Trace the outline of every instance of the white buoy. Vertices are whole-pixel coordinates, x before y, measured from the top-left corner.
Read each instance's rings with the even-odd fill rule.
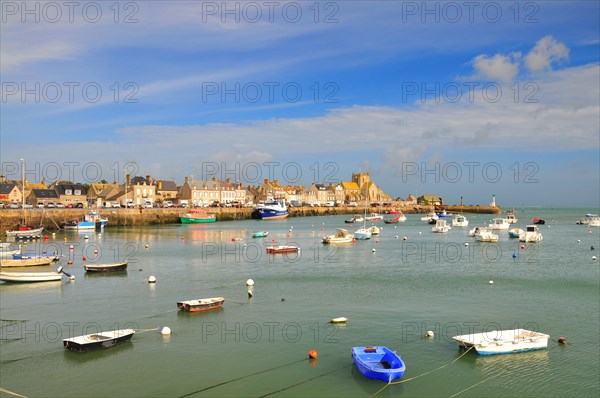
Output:
[[[372,250],[373,253],[377,251],[376,250],[374,247]]]
[[[156,281],[156,277],[152,275],[148,277],[148,283],[155,283]]]
[[[421,233],[423,232],[419,232],[419,235],[423,234]]]
[[[70,281],[74,281],[75,280],[75,276],[71,275],[69,275],[69,279]]]
[[[251,288],[249,288],[248,290],[247,288],[247,293],[249,298],[252,298],[253,296],[253,292]]]
[[[89,239],[89,236],[88,235],[84,235],[84,239],[87,239],[85,240]]]
[[[395,239],[399,239],[398,234],[397,236],[396,234]]]
[[[150,247],[149,246],[148,244],[145,244],[145,247],[146,249]]]
[[[581,239],[580,241],[578,238],[577,243],[581,243]]]
[[[408,239],[405,235],[403,238],[404,241],[408,240]]]
[[[595,261],[597,260],[596,256],[592,256],[592,260]]]
[[[170,335],[172,333],[171,329],[167,326],[163,326],[160,331],[161,335],[166,336],[166,335]]]
[[[252,279],[248,279],[246,282],[247,287],[248,286],[252,286],[254,285],[254,281]]]
[[[434,337],[434,332],[430,330],[426,332],[426,337]]]
[[[491,287],[494,283],[493,280],[491,280],[488,282]]]
[[[469,246],[469,243],[467,242],[465,242],[464,246]]]

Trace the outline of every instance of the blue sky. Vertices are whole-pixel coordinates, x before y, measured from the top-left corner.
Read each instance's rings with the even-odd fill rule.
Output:
[[[122,180],[126,170],[182,183],[184,175],[228,177],[252,183],[275,177],[284,183],[349,180],[352,172],[367,170],[382,188],[394,196],[435,192],[450,203],[487,203],[495,193],[500,205],[572,205],[598,208],[600,200],[600,34],[599,2],[412,2],[408,1],[236,2],[213,2],[175,1],[123,1],[117,9],[114,2],[79,2],[71,10],[61,2],[1,2],[0,66],[1,70],[0,153],[3,174],[10,178],[20,178],[14,167],[25,158],[28,180],[68,178],[87,183],[94,176]]]

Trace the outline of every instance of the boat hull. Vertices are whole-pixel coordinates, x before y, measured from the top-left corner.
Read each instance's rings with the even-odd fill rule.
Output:
[[[42,282],[57,281],[61,281],[62,277],[61,273],[51,272],[28,273],[14,272],[0,272],[0,281],[8,282],[13,283],[29,283]]]
[[[479,355],[489,355],[518,353],[548,348],[547,346],[550,336],[542,333],[521,329],[514,330],[492,331],[485,333],[475,333],[467,335],[455,336],[453,338],[459,345],[460,347],[467,348],[473,347]]]
[[[5,267],[19,267],[40,266],[48,265],[54,261],[54,257],[32,257],[34,258],[12,259],[0,258],[0,266]]]
[[[102,220],[97,223],[98,222],[88,221],[84,221],[71,224],[68,224],[64,225],[64,229],[67,230],[94,230],[103,228],[106,224],[108,220]]]
[[[194,300],[189,300],[185,301],[177,302],[177,308],[184,311],[191,312],[202,312],[206,311],[220,308],[223,306],[225,299],[221,297],[217,297],[219,298],[214,298]]]
[[[180,220],[182,224],[189,224],[208,223],[212,223],[216,222],[216,217],[200,218],[184,217],[180,217]]]
[[[266,252],[270,254],[287,253],[296,252],[300,251],[298,246],[271,246],[266,248]]]
[[[104,264],[96,264],[84,265],[85,272],[94,272],[103,273],[112,272],[125,271],[127,267],[128,262],[120,262],[122,263]]]
[[[250,216],[254,219],[269,220],[278,220],[288,218],[289,214],[288,210],[278,210],[266,208],[261,208],[259,209],[255,209]]]
[[[10,237],[14,237],[16,239],[35,239],[40,238],[44,227],[40,227],[41,228],[19,230],[7,231],[6,232],[6,236]]]
[[[65,349],[77,352],[86,352],[101,349],[111,348],[112,347],[119,344],[124,343],[130,340],[135,332],[133,329],[124,329],[120,330],[117,330],[75,337],[63,340],[63,345]]]
[[[405,371],[405,365],[400,356],[390,350],[386,347],[352,347],[352,354],[354,362],[361,374],[368,378],[389,382],[401,378]]]

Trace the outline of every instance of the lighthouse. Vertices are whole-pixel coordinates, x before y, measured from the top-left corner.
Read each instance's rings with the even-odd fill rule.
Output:
[[[492,198],[492,202],[490,202],[489,206],[492,207],[496,207],[495,194],[493,194]]]

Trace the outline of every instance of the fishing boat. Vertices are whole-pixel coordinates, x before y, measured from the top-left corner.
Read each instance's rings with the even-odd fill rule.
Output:
[[[325,244],[331,244],[350,243],[354,242],[355,236],[345,229],[342,228],[338,228],[335,234],[323,237],[321,241]]]
[[[395,224],[397,223],[406,221],[406,216],[402,215],[398,215],[390,219],[384,219],[384,223],[389,224]]]
[[[62,277],[62,267],[59,267],[56,272],[12,272],[0,271],[0,281],[15,283],[29,283],[40,282],[57,281],[61,281]]]
[[[425,221],[428,222],[432,219],[436,220],[439,218],[437,214],[434,212],[429,212],[424,216],[420,218],[421,221]]]
[[[473,237],[474,237],[479,233],[480,227],[476,227],[472,229],[471,229],[468,234],[468,236]]]
[[[493,243],[498,242],[499,237],[498,235],[493,233],[489,228],[479,228],[475,235],[475,239],[480,242],[491,242]]]
[[[515,229],[510,229],[508,233],[510,238],[516,238],[518,239],[520,235],[523,231],[522,229],[518,228],[513,228]]]
[[[469,348],[473,347],[479,355],[508,354],[543,349],[547,348],[548,341],[550,336],[542,333],[523,329],[516,329],[512,330],[492,331],[482,333],[474,333],[466,335],[454,336],[453,339],[463,348]]]
[[[600,218],[598,217],[593,217],[595,218],[591,218],[588,225],[590,227],[600,227]]]
[[[44,227],[33,228],[24,226],[19,226],[18,230],[12,230],[6,231],[6,237],[13,237],[16,239],[36,239],[40,238]]]
[[[535,225],[527,225],[525,230],[520,232],[519,237],[519,241],[522,242],[534,242],[532,243],[540,242],[544,239],[542,235],[539,231],[539,227]]]
[[[279,245],[277,246],[270,246],[266,248],[266,252],[270,254],[287,253],[293,252],[297,252],[300,250],[299,246],[293,245]]]
[[[443,219],[438,219],[435,226],[433,227],[432,228],[432,232],[437,233],[448,233],[448,232],[451,228],[448,224],[447,226],[447,221]]]
[[[257,231],[252,233],[252,238],[258,238],[267,237],[269,233],[268,231]]]
[[[404,363],[398,354],[386,347],[380,346],[372,347],[352,347],[352,356],[355,364],[358,369],[365,377],[388,382],[402,377],[406,368]]]
[[[23,260],[35,258],[51,258],[53,262],[54,261],[58,261],[60,257],[58,253],[59,252],[56,252],[51,254],[47,253],[38,254],[34,253],[22,253],[14,254],[12,255],[12,259],[19,260]]]
[[[35,256],[37,257],[23,258],[22,259],[4,258],[0,257],[0,267],[18,267],[41,266],[48,265],[55,260],[53,257],[43,257]]]
[[[179,217],[182,224],[208,223],[214,223],[216,220],[216,214],[208,214],[205,209],[201,208],[192,208],[188,213],[182,214]]]
[[[115,272],[122,271],[126,270],[128,263],[127,261],[123,262],[112,263],[96,264],[84,264],[84,268],[86,272]]]
[[[346,218],[345,223],[349,223],[362,222],[364,221],[364,218],[360,215],[354,215],[351,219],[347,219]]]
[[[212,298],[207,298],[194,300],[190,300],[177,302],[177,309],[190,312],[201,312],[214,309],[221,308],[225,300],[223,297],[214,297]]]
[[[541,225],[545,224],[545,220],[541,218],[540,218],[537,217],[532,220],[533,224],[536,224]]]
[[[489,223],[489,228],[493,230],[508,230],[510,226],[506,219],[502,218],[494,218],[490,224]]]
[[[262,205],[257,206],[251,214],[252,219],[272,220],[279,220],[288,217],[289,213],[288,209],[283,200],[272,200],[268,200]]]
[[[65,339],[63,341],[64,348],[67,349],[78,352],[85,352],[100,349],[109,348],[122,343],[129,341],[135,333],[135,330],[131,329],[120,329],[74,337]]]
[[[514,214],[514,213],[511,212],[506,215],[506,221],[510,224],[514,224],[518,222],[518,220]]]
[[[452,219],[452,224],[451,222],[452,227],[467,227],[469,223],[469,222],[465,216],[460,214],[458,215]]]
[[[365,220],[368,221],[381,221],[383,220],[383,216],[377,213],[371,213],[369,216],[365,217]]]
[[[89,230],[100,229],[104,227],[109,220],[101,217],[97,211],[91,211],[85,215],[83,220],[74,220],[67,222],[64,226],[64,230]]]
[[[439,217],[437,218],[452,218],[453,216],[453,214],[451,213],[447,213],[445,209],[441,211],[443,212],[438,212],[435,214]]]

